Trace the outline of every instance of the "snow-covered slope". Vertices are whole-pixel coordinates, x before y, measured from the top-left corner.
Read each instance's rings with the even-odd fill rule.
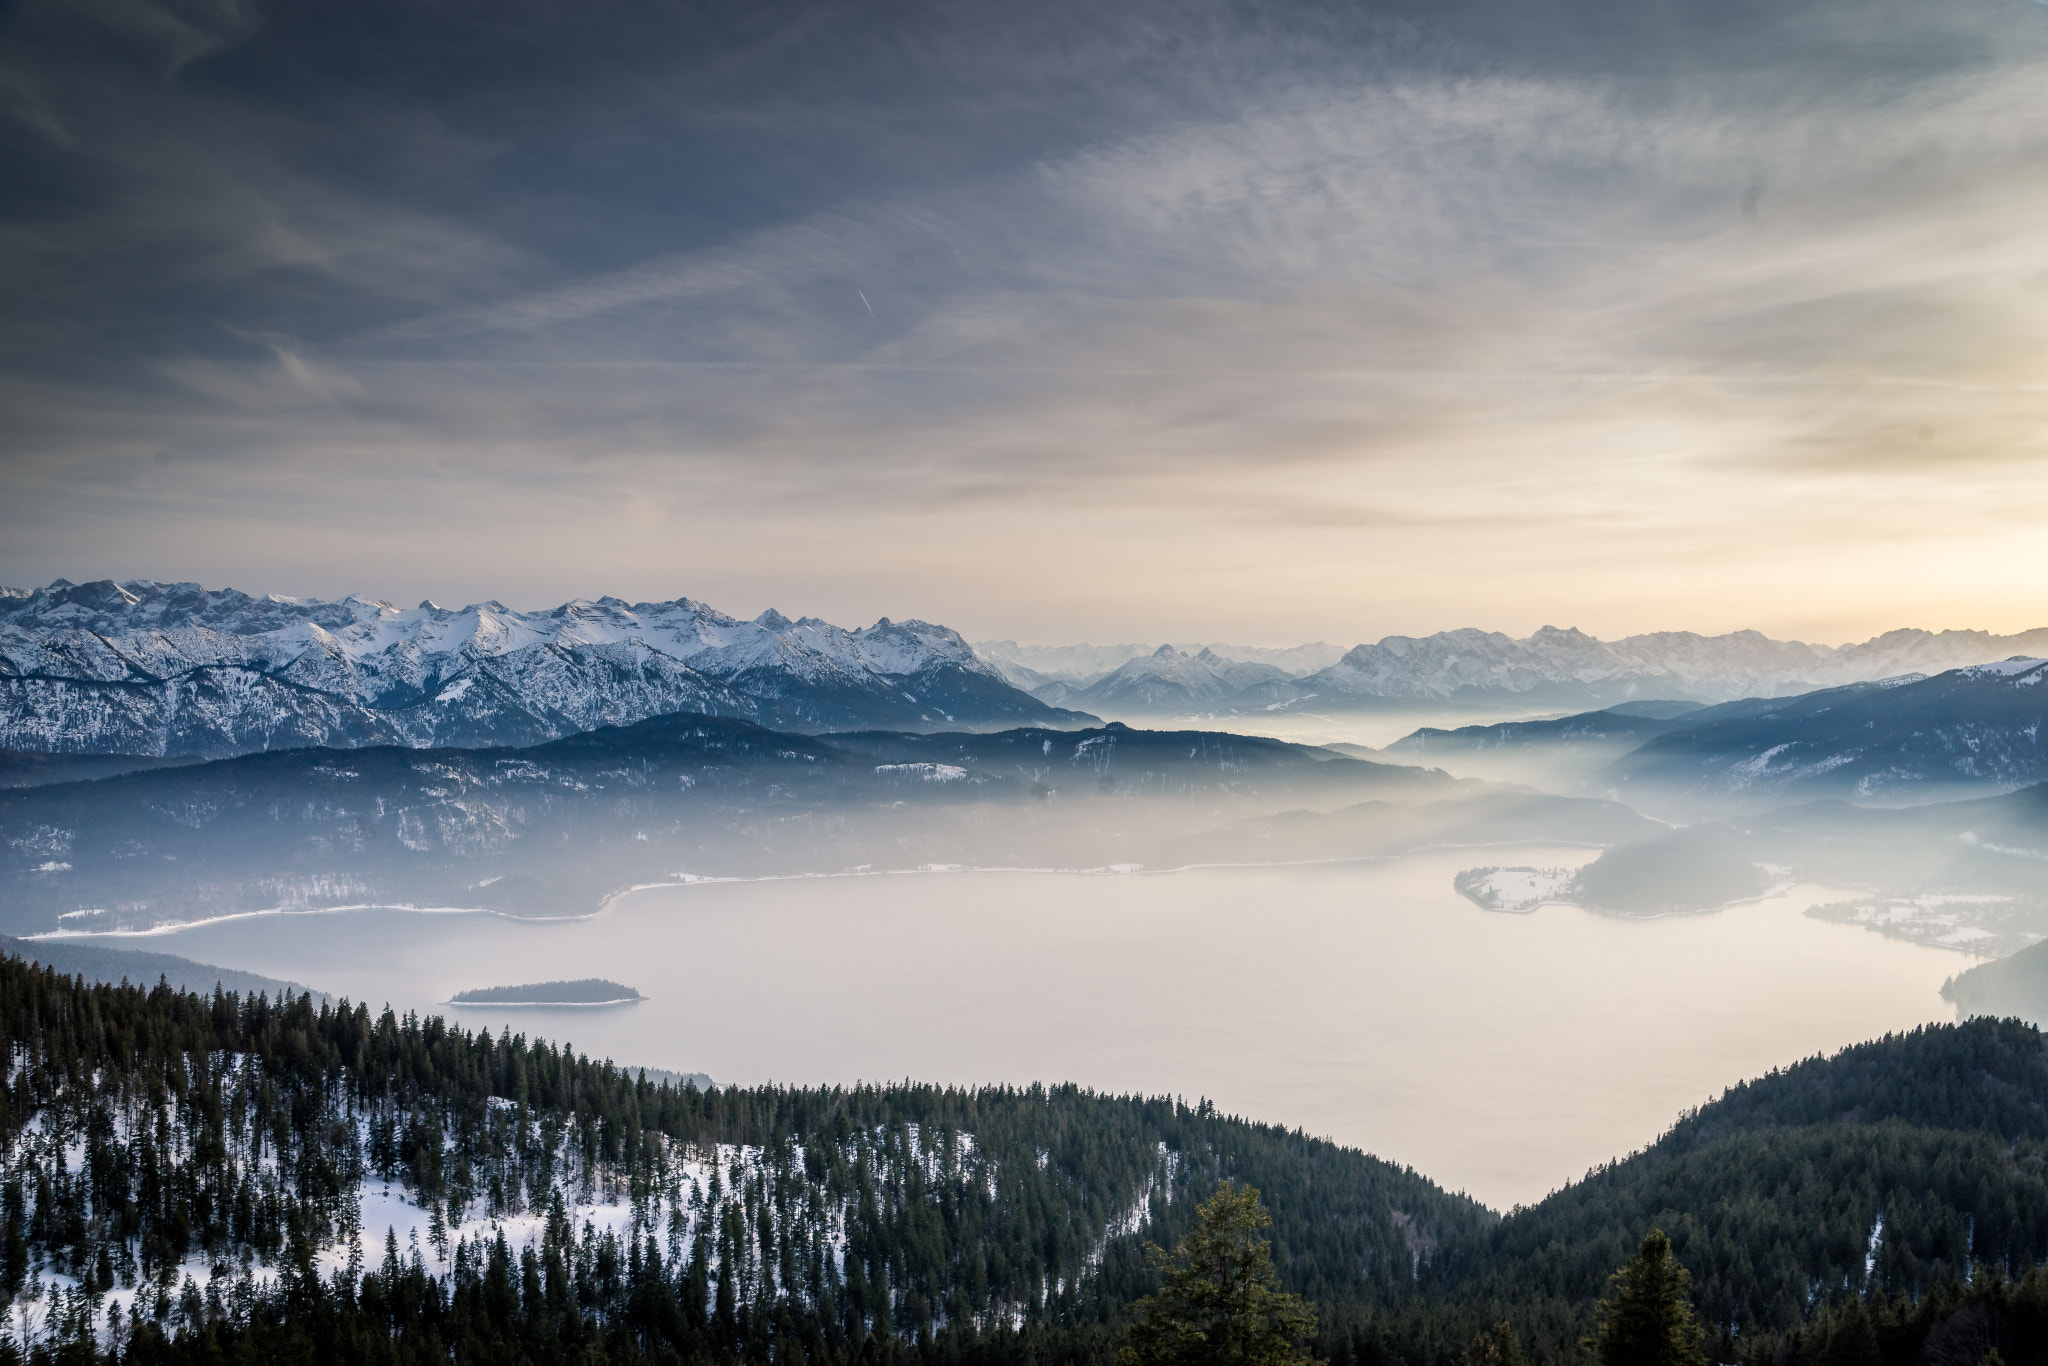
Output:
[[[1008,725],[1075,720],[1018,691],[949,628],[913,621],[848,630],[814,618],[793,621],[771,610],[752,621],[737,620],[691,599],[629,605],[615,598],[578,600],[544,612],[518,613],[494,601],[451,610],[427,602],[409,610],[355,596],[326,602],[143,581],[76,585],[61,580],[36,591],[0,589],[0,748],[42,752],[218,755],[300,745],[531,743],[581,730],[685,710],[755,720],[788,729]]]

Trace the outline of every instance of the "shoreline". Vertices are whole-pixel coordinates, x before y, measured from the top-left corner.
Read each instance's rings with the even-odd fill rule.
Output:
[[[262,917],[389,911],[423,915],[486,915],[515,923],[554,924],[592,920],[608,912],[616,901],[634,893],[657,889],[856,878],[942,875],[1019,876],[1151,877],[1220,870],[1333,866],[1354,863],[1383,863],[1427,853],[1450,850],[1541,847],[1563,849],[1603,850],[1613,846],[1565,840],[1465,843],[1448,842],[1424,845],[1396,852],[1288,860],[1201,862],[1154,868],[1125,863],[1079,867],[932,864],[900,869],[853,868],[827,872],[809,872],[747,876],[684,874],[672,880],[636,884],[607,893],[593,911],[549,916],[519,915],[484,907],[438,906],[424,907],[408,903],[355,903],[333,906],[294,908],[277,907],[227,913],[188,921],[137,928],[91,930],[62,928],[14,936],[25,941],[43,941],[167,937],[208,926]]]

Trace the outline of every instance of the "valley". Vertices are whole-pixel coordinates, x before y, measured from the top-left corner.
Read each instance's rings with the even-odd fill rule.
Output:
[[[1939,988],[1970,959],[1802,915],[1842,891],[1811,885],[1714,915],[1638,921],[1557,905],[1523,917],[1481,911],[1450,885],[1470,851],[1441,850],[1380,860],[1168,872],[901,872],[704,882],[630,892],[590,919],[534,921],[489,914],[361,910],[263,915],[156,934],[33,941],[130,945],[313,984],[338,996],[425,1015],[453,1013],[468,1027],[546,1034],[602,1057],[710,1074],[725,1083],[917,1080],[966,1084],[1071,1081],[1113,1093],[1166,1091],[1294,1125],[1412,1166],[1497,1208],[1532,1202],[1605,1159],[1652,1139],[1671,1116],[1734,1080],[1819,1051],[1955,1015]],[[623,974],[648,998],[628,1008],[555,1013],[440,1003],[473,984]],[[1497,855],[1510,862],[1570,867],[1595,850],[1510,844]],[[1676,1039],[1632,1030],[1628,1022],[1670,1006],[1679,981],[1688,1028]],[[1518,1116],[1509,1129],[1488,1121],[1502,1109]]]
[[[2048,1366],[2048,274],[2048,2],[1461,0],[632,0],[629,4],[18,0],[0,14],[0,1366]]]
[[[1440,637],[1354,649],[1008,650],[991,662],[945,627],[884,622],[856,633],[770,614],[742,623],[697,604],[572,603],[551,613],[286,600],[141,583],[17,593],[6,643],[17,750],[0,769],[0,945],[90,981],[307,995],[308,1011],[359,1002],[430,1038],[549,1038],[575,1055],[622,1060],[680,1095],[815,1094],[902,1077],[951,1095],[1173,1096],[1163,1134],[1221,1112],[1299,1126],[1322,1162],[1409,1190],[1361,1245],[1362,1282],[1287,1263],[1350,1324],[1330,1342],[1359,1355],[1359,1305],[1402,1321],[1386,1258],[1463,1315],[1477,1293],[1513,1306],[1540,1361],[1574,1332],[1615,1240],[1583,1226],[1618,1158],[1673,1200],[1713,1199],[1759,1151],[1682,1139],[1695,1108],[1743,1077],[1985,1012],[2048,1021],[2047,927],[2036,877],[2048,830],[2037,659],[1862,681],[1855,672],[1902,659],[1970,658],[2011,642],[1911,632],[1832,652],[1744,638]],[[367,1274],[460,1286],[500,1232],[573,1262],[611,1238],[656,1239],[643,1264],[759,1299],[709,1180],[714,1168],[763,1200],[811,1200],[759,1142],[650,1169],[668,1214],[586,1163],[559,1199],[594,1231],[572,1253],[564,1215],[391,1157],[372,1125],[357,1194],[320,1206],[322,1275],[378,1260],[377,1219],[431,1244],[432,1257]],[[1133,1285],[1122,1240],[1182,1218],[1166,1194],[1206,1159],[1166,1138],[1131,1174],[1152,1194],[1086,1212],[1085,1264],[1000,1312],[1086,1358],[1084,1323]],[[1873,1210],[1906,1240],[1882,1277],[1925,1298],[1957,1260],[1949,1220],[1964,1197],[1945,1188]],[[1788,1270],[1702,1269],[1704,1294],[1728,1328],[1797,1326]],[[840,1259],[776,1282],[813,1304],[845,1291],[847,1219],[826,1213],[793,1246]],[[1911,1138],[1914,1172],[1953,1150],[2027,1209],[2040,1194],[1971,1132]],[[915,1140],[849,1160],[900,1186],[966,1159]],[[1573,1229],[1569,1285],[1516,1252],[1534,1227]],[[1802,1133],[1797,1161],[1874,1162],[1862,1133]],[[931,1316],[929,1292],[887,1270],[889,1315]],[[1763,1235],[1711,1221],[1680,1226],[1688,1252]],[[1849,1255],[1827,1240],[1799,1251],[1800,1266],[1835,1268]],[[1299,1238],[1333,1234],[1279,1188]],[[1095,682],[1055,686],[1043,670],[1099,665]],[[114,1307],[166,1303],[140,1287],[102,1291]],[[258,1237],[253,1267],[284,1255]]]

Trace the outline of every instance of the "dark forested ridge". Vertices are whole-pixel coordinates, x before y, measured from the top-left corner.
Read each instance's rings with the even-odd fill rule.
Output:
[[[1455,1363],[1476,1333],[1507,1321],[1533,1362],[1575,1361],[1607,1277],[1658,1226],[1690,1273],[1715,1360],[1786,1366],[1984,1359],[1937,1354],[1996,1345],[2011,1366],[2042,1362],[2048,1327],[2048,1055],[2039,1032],[2011,1021],[1924,1028],[1771,1074],[1685,1117],[1654,1146],[1503,1219],[1405,1169],[1328,1142],[1172,1099],[1105,1096],[1070,1087],[676,1088],[541,1041],[297,999],[94,985],[0,958],[0,1017],[11,1059],[0,1095],[0,1267],[12,1308],[0,1358],[498,1362],[653,1358],[710,1362],[1108,1362],[1128,1306],[1157,1287],[1141,1245],[1186,1233],[1194,1204],[1230,1178],[1262,1191],[1282,1285],[1318,1309],[1317,1354],[1335,1365]]]
[[[0,793],[0,932],[35,933],[58,928],[61,916],[88,910],[94,929],[135,928],[250,910],[370,904],[470,906],[514,914],[591,914],[621,888],[692,874],[738,876],[965,863],[988,866],[1089,867],[1120,861],[1154,862],[1158,846],[1186,844],[1185,834],[1304,804],[1332,806],[1373,798],[1443,799],[1469,789],[1439,772],[1364,762],[1260,737],[1106,727],[1069,733],[1030,729],[987,735],[878,732],[822,737],[781,733],[731,719],[679,714],[519,749],[298,749]],[[1321,855],[1387,852],[1340,830]],[[1641,820],[1610,804],[1582,803],[1633,835]],[[1587,824],[1570,803],[1548,823]]]

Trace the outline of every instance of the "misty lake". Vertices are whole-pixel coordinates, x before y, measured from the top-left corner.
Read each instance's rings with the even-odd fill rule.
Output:
[[[639,1065],[708,1072],[719,1081],[810,1083],[907,1078],[958,1083],[1070,1080],[1105,1090],[1207,1096],[1225,1110],[1353,1143],[1501,1207],[1528,1201],[1653,1138],[1680,1112],[1746,1076],[1889,1031],[1954,1016],[1937,988],[1971,960],[1799,914],[1840,894],[1816,887],[1718,913],[1633,922],[1559,906],[1522,916],[1483,912],[1451,891],[1453,872],[1476,863],[1570,866],[1593,856],[1583,848],[1434,851],[1381,862],[1201,870],[1151,875],[928,873],[688,886],[636,891],[588,921],[518,922],[487,915],[371,911],[263,916],[122,942],[308,983],[339,995],[572,1042],[580,1050]],[[603,975],[640,988],[647,1002],[604,1009],[447,1008],[438,1004],[465,987]]]

